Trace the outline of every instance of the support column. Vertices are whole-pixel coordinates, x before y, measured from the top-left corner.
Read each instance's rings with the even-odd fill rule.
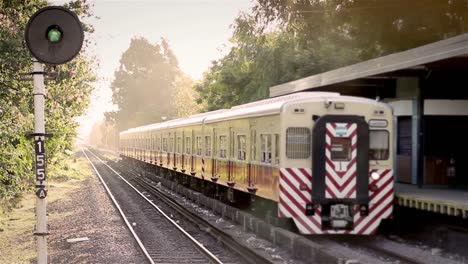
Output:
[[[424,146],[423,129],[424,107],[424,97],[422,91],[422,87],[421,80],[418,80],[416,89],[415,90],[415,96],[413,99],[412,129],[412,157],[411,161],[412,169],[412,183],[417,185],[420,188],[422,188],[424,181]]]

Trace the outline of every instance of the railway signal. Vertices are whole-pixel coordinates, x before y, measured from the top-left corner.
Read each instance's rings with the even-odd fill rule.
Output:
[[[30,19],[26,27],[25,34],[26,43],[29,50],[33,57],[33,71],[30,73],[33,75],[34,95],[35,130],[32,136],[34,137],[35,153],[36,195],[36,211],[37,219],[36,230],[34,234],[37,238],[38,264],[42,264],[47,263],[47,237],[48,233],[47,226],[46,200],[47,194],[46,163],[45,147],[46,137],[51,135],[45,133],[45,118],[44,114],[45,102],[45,96],[44,77],[47,73],[44,70],[43,63],[51,65],[56,65],[65,63],[71,60],[78,54],[81,49],[84,37],[83,28],[76,14],[66,8],[54,6],[39,9]]]
[[[83,28],[81,23],[75,13],[63,7],[51,6],[39,10],[32,16],[27,25],[25,34],[25,38],[27,46],[33,56],[42,63],[54,65],[66,63],[74,58],[78,54],[81,49],[84,37]]]

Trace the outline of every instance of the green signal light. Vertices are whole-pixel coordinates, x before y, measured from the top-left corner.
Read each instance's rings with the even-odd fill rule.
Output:
[[[51,28],[53,29],[48,30],[47,34],[47,38],[50,42],[55,43],[59,42],[62,38],[62,33],[59,29],[55,28]]]

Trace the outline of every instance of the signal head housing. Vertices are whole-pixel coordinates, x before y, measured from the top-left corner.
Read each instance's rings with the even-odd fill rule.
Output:
[[[84,38],[84,34],[82,25],[75,13],[65,8],[56,6],[50,6],[38,10],[30,19],[26,27],[25,38],[27,46],[32,55],[38,60],[43,63],[53,65],[63,64],[73,59],[80,52]]]

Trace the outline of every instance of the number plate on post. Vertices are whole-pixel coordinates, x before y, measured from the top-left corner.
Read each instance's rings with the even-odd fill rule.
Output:
[[[45,183],[46,178],[45,165],[45,148],[44,150],[45,142],[45,137],[43,136],[35,136],[34,144],[35,146],[35,163],[36,185],[36,196],[41,199],[44,199],[47,195],[47,191],[44,189],[46,188]]]

